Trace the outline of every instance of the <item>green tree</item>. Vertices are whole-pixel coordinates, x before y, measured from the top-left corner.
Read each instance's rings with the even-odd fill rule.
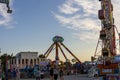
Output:
[[[45,58],[45,57],[42,53],[41,55],[40,53],[39,58]]]
[[[11,64],[11,60],[16,58],[15,57],[14,55],[13,57],[13,54],[10,55],[6,53],[0,56],[2,68],[4,72],[5,71],[7,66],[7,62],[9,59]]]

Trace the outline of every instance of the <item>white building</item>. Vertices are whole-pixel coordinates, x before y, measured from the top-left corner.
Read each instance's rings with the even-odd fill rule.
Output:
[[[16,57],[16,63],[17,67],[22,68],[23,68],[28,65],[29,66],[33,67],[34,65],[39,64],[38,52],[21,52],[17,54]]]
[[[39,58],[38,53],[39,52],[32,52],[28,51],[30,52],[20,52],[17,54],[16,55],[14,59],[10,60],[9,65],[9,70],[10,68],[19,67],[17,68],[22,69],[26,67],[27,66],[34,67],[36,65],[40,65],[47,61],[47,59],[43,58]]]

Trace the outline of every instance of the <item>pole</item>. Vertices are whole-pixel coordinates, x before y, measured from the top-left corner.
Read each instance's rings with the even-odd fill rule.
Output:
[[[76,68],[76,76],[77,74],[77,63],[75,64]]]
[[[119,54],[120,52],[120,32],[119,34]]]
[[[0,49],[0,56],[1,58],[1,47]],[[1,66],[1,62],[2,60],[0,59],[0,68]]]
[[[6,62],[5,71],[6,75],[5,73],[5,79],[8,80],[8,56],[7,55],[5,56]]]
[[[58,51],[58,43],[57,42],[55,43],[56,47],[56,55],[55,60],[59,60]]]

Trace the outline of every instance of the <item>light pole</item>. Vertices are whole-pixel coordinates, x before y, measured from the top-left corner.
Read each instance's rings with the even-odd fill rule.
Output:
[[[1,47],[0,49],[0,75],[2,73],[2,69],[1,62],[2,61],[1,58]]]
[[[75,71],[76,73],[75,74],[77,75],[77,64],[75,64],[77,60],[76,59],[72,59],[73,65],[75,65]]]
[[[8,7],[7,13],[12,13],[12,9],[11,11],[9,4],[9,0],[0,0],[0,3],[6,4],[7,9]]]
[[[0,49],[0,58],[1,56],[1,47]],[[0,60],[0,68],[1,66],[1,58]]]
[[[120,32],[119,34],[119,54],[120,52]]]

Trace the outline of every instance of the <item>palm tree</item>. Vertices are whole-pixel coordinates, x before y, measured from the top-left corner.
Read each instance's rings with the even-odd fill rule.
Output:
[[[40,53],[39,58],[45,58],[45,57],[42,53],[41,55]]]
[[[11,60],[14,59],[15,59],[15,55],[14,57],[13,54],[10,55],[6,53],[0,56],[2,68],[4,72],[5,71],[7,66],[7,61],[9,61],[10,59],[10,63],[11,65]]]

